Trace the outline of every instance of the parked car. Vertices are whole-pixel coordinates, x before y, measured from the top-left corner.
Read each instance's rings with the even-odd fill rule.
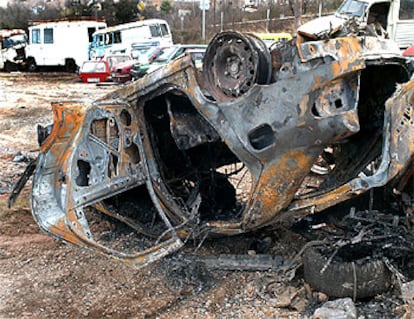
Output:
[[[151,46],[145,45],[147,46],[137,46],[132,49],[131,54],[131,58],[128,60],[126,60],[121,63],[113,65],[111,69],[111,77],[114,82],[123,83],[130,81],[132,78],[130,72],[134,64],[138,63],[143,64],[149,64],[154,60],[161,50],[161,48],[156,46],[151,45]]]
[[[100,60],[93,60],[85,61],[82,65],[79,71],[79,75],[83,82],[88,83],[92,83],[103,82],[111,80],[111,70],[112,66],[121,64],[132,59],[129,55],[121,54],[116,55],[110,55]]]
[[[134,46],[131,52],[131,54],[132,58],[137,60],[141,63],[144,64],[151,63],[161,52],[163,48],[164,47],[156,46]]]
[[[175,45],[170,47],[163,49],[160,55],[155,58],[152,63],[143,64],[139,63],[136,64],[132,67],[131,72],[132,78],[137,79],[141,77],[145,74],[153,71],[164,65],[165,65],[178,58],[182,56],[189,50],[197,49],[206,51],[207,45]]]
[[[132,59],[119,64],[114,65],[111,70],[111,77],[114,82],[120,83],[124,83],[130,81],[131,79],[130,71],[132,67],[135,63],[136,61]]]
[[[407,60],[407,66],[410,71],[411,75],[412,74],[414,73],[414,44],[407,48],[407,49],[402,52],[402,54]]]
[[[413,58],[414,56],[414,45],[412,45],[402,52],[402,54],[403,56]]]
[[[102,59],[108,61],[109,66],[110,70],[111,70],[113,66],[132,60],[131,56],[127,54],[115,54],[111,55],[108,55]]]
[[[89,61],[84,61],[80,69],[79,75],[83,83],[94,83],[103,82],[107,81],[111,74],[110,73],[109,65],[108,61],[104,60],[93,60]]]

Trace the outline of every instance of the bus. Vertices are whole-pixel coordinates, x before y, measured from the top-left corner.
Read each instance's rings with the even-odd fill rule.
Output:
[[[90,59],[100,59],[109,54],[120,53],[130,54],[131,50],[134,45],[146,44],[150,45],[167,46],[172,45],[173,43],[172,37],[169,25],[165,20],[157,19],[149,19],[145,20],[123,24],[96,31],[93,35],[93,40],[90,47],[89,56]]]

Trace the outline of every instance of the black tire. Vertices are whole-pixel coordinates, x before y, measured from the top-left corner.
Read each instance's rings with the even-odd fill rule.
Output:
[[[18,70],[17,65],[9,61],[6,61],[4,65],[4,70],[7,72],[11,72],[16,71]]]
[[[67,59],[65,63],[65,68],[66,72],[71,73],[75,73],[77,70],[77,66],[74,60],[70,59]]]
[[[33,58],[29,58],[26,63],[26,70],[29,72],[35,72],[37,70],[37,66],[36,62]]]
[[[262,40],[252,34],[244,34],[233,31],[225,31],[215,35],[215,36],[210,42],[206,50],[203,61],[203,76],[206,88],[215,99],[220,102],[229,101],[241,96],[251,89],[255,83],[262,84],[268,84],[271,78],[272,62],[270,52]]]
[[[321,270],[326,266],[329,256],[325,256],[321,251],[321,247],[310,247],[305,252],[303,257],[304,273],[305,280],[310,284],[313,289],[324,293],[331,297],[354,297],[354,281],[356,276],[357,289],[355,297],[359,299],[372,297],[380,293],[389,288],[391,284],[392,274],[382,260],[374,259],[373,258],[356,260],[352,262],[345,262],[339,261],[334,258],[321,274]]]

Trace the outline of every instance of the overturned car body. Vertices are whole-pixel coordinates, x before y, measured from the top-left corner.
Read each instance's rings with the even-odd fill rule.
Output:
[[[398,98],[388,101],[399,83],[408,82],[409,76],[405,61],[393,42],[375,37],[351,36],[317,40],[298,35],[295,41],[268,48],[252,34],[224,32],[215,36],[208,46],[202,70],[196,69],[190,58],[184,57],[87,105],[74,102],[53,103],[54,123],[50,130],[40,129],[39,140],[41,148],[34,177],[31,198],[33,216],[42,229],[61,240],[94,249],[137,267],[144,266],[181,248],[188,239],[201,239],[210,234],[239,234],[289,219],[320,211],[377,187],[389,186],[391,196],[399,196],[409,182],[413,171],[414,136],[412,83],[403,87]],[[121,245],[109,245],[106,239],[95,232],[93,219],[97,216],[106,216],[108,223],[123,222],[130,232],[119,232],[127,240]],[[116,235],[110,225],[105,235],[112,238]]]

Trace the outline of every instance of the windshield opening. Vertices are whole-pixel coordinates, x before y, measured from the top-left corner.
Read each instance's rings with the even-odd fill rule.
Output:
[[[27,43],[27,36],[24,34],[17,34],[19,35],[14,35],[9,38],[10,43],[13,45],[23,44]]]

